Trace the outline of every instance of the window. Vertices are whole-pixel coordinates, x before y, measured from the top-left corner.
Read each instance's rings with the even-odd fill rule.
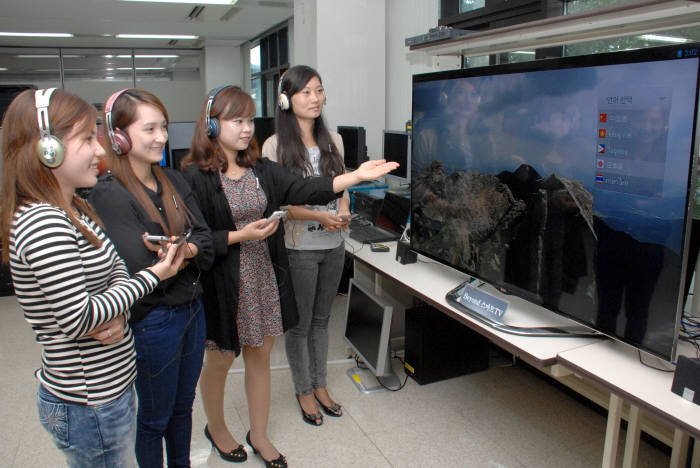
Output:
[[[250,71],[251,75],[250,90],[256,104],[256,117],[269,117],[274,116],[279,78],[284,71],[289,68],[288,29],[286,23],[257,39],[257,44],[250,49]]]

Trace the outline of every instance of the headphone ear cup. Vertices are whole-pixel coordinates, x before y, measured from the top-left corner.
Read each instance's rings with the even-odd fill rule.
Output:
[[[209,119],[209,122],[206,131],[208,136],[213,139],[219,136],[220,132],[220,126],[219,119],[215,117]]]
[[[64,160],[64,147],[61,141],[57,137],[51,136],[47,138],[40,139],[37,145],[37,153],[39,161],[45,166],[49,168],[55,168],[61,165]]]
[[[288,110],[290,107],[290,102],[288,96],[284,93],[280,93],[278,103],[280,108],[284,111]]]
[[[113,149],[119,155],[123,155],[127,153],[131,150],[131,142],[130,138],[127,133],[119,129],[114,129],[113,133],[115,146]]]

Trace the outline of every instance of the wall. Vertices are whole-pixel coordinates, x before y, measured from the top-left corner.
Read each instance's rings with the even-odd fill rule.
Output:
[[[209,91],[219,86],[229,84],[233,84],[245,87],[244,78],[243,64],[240,47],[207,45],[204,49],[203,58],[203,93],[200,95],[203,100]]]
[[[376,159],[381,151],[381,132],[384,127],[385,109],[385,0],[355,0],[351,2],[340,0],[296,0],[294,10],[294,64],[305,64],[316,68],[322,76],[328,99],[324,114],[330,129],[340,125],[362,126],[366,128],[369,157]]]
[[[386,113],[385,130],[404,130],[406,121],[411,120],[411,100],[412,74],[424,73],[433,71],[433,61],[431,56],[423,52],[415,51],[411,52],[405,45],[405,38],[425,33],[432,27],[437,26],[439,0],[386,0]]]
[[[356,0],[352,2],[337,0],[294,0],[294,46],[291,52],[292,64],[306,64],[316,68],[322,75],[329,102],[323,114],[331,128],[340,125],[357,125],[366,127],[368,152],[372,159],[381,155],[383,129],[404,130],[406,121],[411,119],[411,86],[413,74],[433,71],[433,59],[428,54],[410,51],[404,44],[404,38],[424,33],[437,25],[439,0]]]

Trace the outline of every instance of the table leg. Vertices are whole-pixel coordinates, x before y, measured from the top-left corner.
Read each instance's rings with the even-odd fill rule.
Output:
[[[674,434],[670,464],[670,468],[682,468],[686,466],[685,461],[686,463],[687,454],[689,443],[689,435],[683,430],[676,428]]]
[[[617,451],[619,439],[619,433],[621,418],[623,399],[611,392],[608,411],[608,415],[603,455],[602,468],[616,468]]]
[[[630,404],[630,411],[627,428],[627,432],[624,453],[623,464],[623,468],[633,468],[637,466],[638,453],[639,449],[641,426],[641,412],[638,406]]]
[[[691,466],[691,468],[700,468],[700,440],[696,439],[694,439],[694,445]]]

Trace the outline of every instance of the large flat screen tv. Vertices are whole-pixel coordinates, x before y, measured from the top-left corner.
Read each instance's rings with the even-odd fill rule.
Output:
[[[674,357],[681,310],[693,182],[693,155],[697,153],[696,127],[700,44],[640,50],[414,75],[413,101],[411,249],[493,284],[504,292],[517,295],[669,361]]]

